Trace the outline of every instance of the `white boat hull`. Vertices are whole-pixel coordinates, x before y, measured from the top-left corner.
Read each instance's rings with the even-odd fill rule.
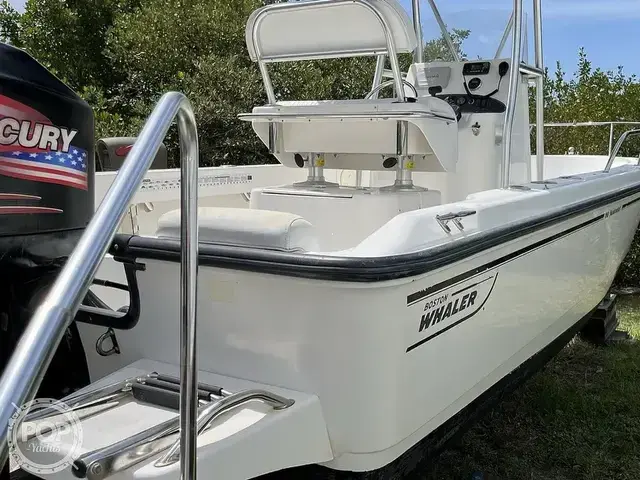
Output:
[[[256,474],[314,462],[339,471],[366,472],[386,467],[422,439],[445,434],[457,414],[465,415],[475,401],[506,381],[515,370],[552,345],[561,346],[605,296],[630,245],[640,217],[640,171],[635,167],[622,167],[575,185],[523,194],[524,200],[514,202],[515,192],[483,193],[465,202],[487,203],[464,235],[436,248],[430,257],[407,257],[390,275],[382,269],[363,274],[345,267],[342,272],[321,274],[296,266],[302,273],[290,277],[286,266],[239,267],[245,259],[233,260],[225,269],[214,266],[221,258],[201,245],[198,312],[198,365],[203,379],[212,374],[223,375],[228,384],[246,381],[248,386],[296,392],[320,406],[312,422],[325,422],[328,443],[313,455],[293,450],[276,462],[254,463]],[[159,247],[158,240],[138,238],[120,253],[146,265],[137,275],[143,308],[139,323],[131,330],[117,333],[121,354],[104,357],[97,356],[92,344],[105,328],[81,325],[91,373],[96,378],[140,362],[162,362],[175,372],[179,356],[179,271],[178,254],[172,246]],[[236,435],[221,444],[202,445],[198,455],[215,465],[241,463],[253,449],[251,435]],[[165,477],[165,470],[147,461],[121,473],[119,478]],[[272,411],[250,428],[287,428],[288,421],[297,418],[297,410],[288,416]],[[93,422],[104,422],[104,427],[130,423],[126,413],[113,412],[95,417]],[[416,213],[411,231],[419,238],[421,222],[431,217],[428,209]],[[477,225],[507,223],[496,236],[483,235]],[[363,241],[345,264],[357,265],[359,247],[364,260],[372,246]],[[320,427],[316,432],[297,439],[318,446],[323,441]],[[242,469],[223,475],[230,480],[250,478]],[[221,426],[239,420],[240,410],[220,420]],[[403,267],[408,272],[422,268],[423,274],[400,273]],[[166,477],[177,478],[176,466]],[[569,206],[553,210],[555,203]],[[392,249],[382,241],[379,249]],[[395,228],[393,221],[381,229]]]
[[[245,31],[249,58],[258,63],[269,103],[238,116],[249,123],[272,155],[284,165],[201,169],[197,189],[202,209],[188,212],[176,210],[180,184],[175,171],[159,170],[146,175],[114,240],[90,292],[69,293],[92,281],[95,265],[115,232],[101,231],[124,214],[115,200],[126,190],[120,181],[63,273],[67,303],[54,304],[50,293],[38,318],[28,331],[42,331],[41,341],[60,342],[67,312],[75,311],[93,385],[64,399],[82,417],[65,425],[87,433],[48,448],[38,430],[50,426],[51,418],[37,412],[30,419],[31,437],[13,441],[39,465],[56,465],[55,473],[35,469],[43,478],[105,480],[177,479],[196,468],[200,477],[242,480],[286,472],[308,476],[306,468],[332,470],[329,476],[392,479],[417,467],[416,457],[427,460],[494,397],[534,371],[569,340],[607,293],[632,241],[640,219],[640,167],[635,159],[617,159],[615,165],[595,157],[543,157],[542,129],[537,129],[539,158],[531,158],[528,85],[533,78],[542,89],[542,53],[537,51],[535,67],[521,63],[518,11],[514,12],[513,58],[488,60],[422,63],[421,41],[402,5],[392,0],[313,1],[270,4],[252,12]],[[287,101],[275,93],[267,65],[272,62],[349,57],[377,56],[374,89],[363,99]],[[197,136],[187,101],[175,93],[163,99],[142,132],[129,162],[149,154],[171,106],[181,105],[178,124],[183,165],[198,158]],[[46,352],[36,341],[22,343],[13,372],[45,363]],[[38,373],[32,373],[3,389],[23,399]],[[385,57],[390,61],[396,98],[382,98]],[[104,196],[113,174],[99,174],[94,191],[98,200]],[[183,207],[193,207],[194,177],[185,178]],[[404,79],[396,54],[417,54]],[[129,194],[141,180],[131,162],[120,171],[132,171]],[[82,403],[97,389],[108,404]],[[180,469],[180,445],[187,451],[190,468]],[[537,95],[537,125],[542,126],[543,95]],[[611,153],[612,163],[626,137],[626,132]],[[185,392],[197,370],[200,384]],[[178,431],[196,418],[196,431]],[[199,246],[193,235],[198,218]]]

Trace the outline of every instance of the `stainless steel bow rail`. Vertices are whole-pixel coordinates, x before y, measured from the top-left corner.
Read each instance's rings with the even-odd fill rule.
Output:
[[[640,135],[640,129],[632,129],[624,132],[619,138],[610,154],[606,165],[603,171],[605,172],[609,172],[612,165],[619,152],[620,149],[624,143],[628,138]],[[640,155],[637,163],[640,165]]]
[[[585,122],[554,122],[544,123],[544,128],[555,127],[592,127],[609,126],[609,138],[608,151],[607,155],[611,155],[614,145],[614,128],[618,125],[625,125],[636,126],[640,125],[640,122],[628,121],[589,121]],[[537,123],[533,123],[529,127],[531,132],[532,127],[537,127]]]
[[[197,219],[198,151],[197,129],[191,105],[185,96],[177,92],[169,92],[162,97],[149,117],[132,149],[101,204],[42,304],[38,308],[21,338],[0,380],[0,424],[2,428],[0,448],[0,467],[8,460],[7,434],[9,422],[18,407],[33,399],[54,353],[66,329],[72,321],[127,210],[173,121],[177,118],[181,156],[181,295],[180,410],[179,421],[181,449],[183,453],[180,457],[182,478],[190,480],[196,478],[196,417],[198,397],[196,354],[196,312],[198,225]]]
[[[99,449],[85,453],[74,461],[72,472],[77,477],[92,480],[99,480],[127,469],[168,449],[166,453],[153,464],[157,467],[171,466],[180,460],[181,443],[178,437],[180,431],[179,418],[177,416],[127,438]],[[152,372],[145,375],[130,378],[101,387],[88,392],[72,395],[64,399],[66,404],[79,416],[83,418],[100,413],[132,400],[175,410],[180,406],[180,378]],[[196,428],[198,435],[208,430],[221,414],[252,401],[261,401],[276,410],[287,409],[294,401],[264,390],[256,389],[233,393],[219,386],[198,383],[197,388],[198,406]],[[37,421],[60,413],[50,408],[45,408],[26,416],[25,421]],[[95,407],[105,407],[97,411]]]

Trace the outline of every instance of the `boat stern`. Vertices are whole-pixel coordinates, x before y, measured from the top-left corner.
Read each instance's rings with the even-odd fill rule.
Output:
[[[13,461],[24,470],[41,478],[60,480],[81,478],[100,480],[106,478],[129,479],[174,479],[180,477],[180,459],[178,417],[179,380],[177,366],[149,360],[140,360],[60,402],[56,402],[52,411],[21,416],[21,434],[12,436],[16,441],[10,441]],[[289,467],[330,461],[333,457],[323,413],[317,396],[200,371],[199,375],[198,444],[198,469],[203,472],[216,472],[216,477],[232,480],[252,478]]]

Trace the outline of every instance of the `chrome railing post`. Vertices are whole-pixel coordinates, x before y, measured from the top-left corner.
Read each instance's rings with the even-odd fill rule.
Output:
[[[412,0],[412,18],[417,42],[417,46],[414,52],[414,63],[422,63],[424,60],[424,46],[422,30],[421,21],[420,4],[420,0]]]
[[[181,403],[180,421],[183,458],[183,479],[195,479],[195,419],[197,372],[195,361],[195,337],[198,227],[197,222],[197,193],[198,149],[197,130],[191,105],[185,96],[176,92],[169,92],[162,97],[149,117],[114,181],[67,262],[26,328],[0,380],[0,465],[4,465],[8,458],[8,425],[17,408],[33,399],[54,353],[66,329],[72,321],[99,267],[128,208],[173,120],[177,114],[181,152],[181,177],[182,199],[181,237],[182,247],[181,270],[181,311],[182,319],[181,338],[187,343],[181,347]]]
[[[510,182],[511,148],[512,133],[517,103],[518,89],[518,84],[520,80],[520,66],[522,35],[521,37],[522,25],[522,0],[514,0],[514,8],[513,13],[514,17],[512,43],[512,50],[506,113],[503,137],[503,163],[501,184],[502,188],[508,188]]]
[[[544,135],[544,73],[535,79],[536,85],[536,142],[537,174],[537,180],[543,180],[544,174],[544,152],[545,148]],[[544,72],[543,46],[542,35],[542,23],[541,0],[533,0],[535,57],[535,64],[536,68]]]
[[[196,480],[197,476],[196,470],[197,460],[197,425],[198,403],[197,358],[197,286],[198,264],[198,175],[199,159],[197,130],[192,109],[179,109],[177,119],[180,136],[180,150],[187,153],[181,159],[181,257],[180,280],[181,305],[180,330],[180,440],[182,454],[180,460],[182,479]]]
[[[386,56],[383,54],[377,56],[376,63],[372,85],[372,91],[375,91],[375,95],[371,97],[377,100],[378,96],[378,92],[377,88],[382,82],[384,71],[385,62]]]
[[[499,59],[502,54],[502,52],[505,46],[512,28],[513,24],[513,11],[510,16],[504,31],[498,47],[494,56],[494,59]]]
[[[610,125],[609,138],[608,155],[610,156],[612,152],[613,147],[614,129],[614,124],[613,121]]]
[[[460,58],[457,50],[451,38],[444,22],[436,5],[434,0],[428,0],[429,3],[435,18],[441,30],[442,35],[452,55],[455,62],[459,62]]]

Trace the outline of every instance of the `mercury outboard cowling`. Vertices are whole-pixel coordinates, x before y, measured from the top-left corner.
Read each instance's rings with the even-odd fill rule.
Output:
[[[0,369],[4,368],[20,335],[75,246],[94,213],[94,119],[91,107],[67,86],[27,53],[10,45],[0,43]],[[72,325],[61,343],[42,384],[38,395],[58,398],[88,383],[86,363],[76,327]]]

